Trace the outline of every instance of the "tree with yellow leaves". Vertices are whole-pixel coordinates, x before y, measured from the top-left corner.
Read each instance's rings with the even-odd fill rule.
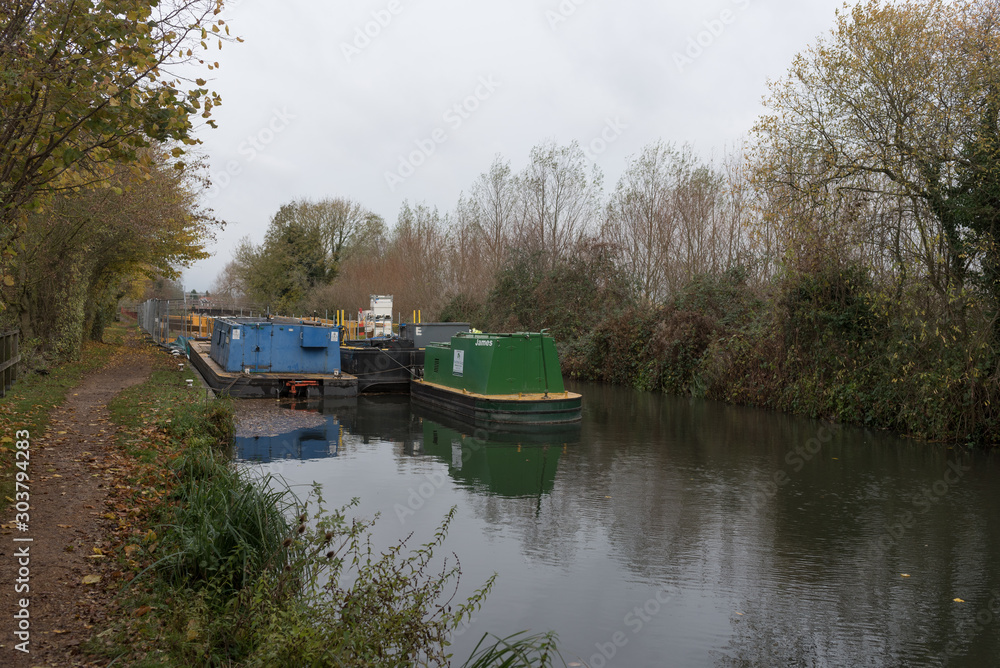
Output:
[[[226,39],[228,28],[219,16],[224,0],[117,0],[113,2],[86,0],[9,0],[0,4],[0,106],[4,110],[0,122],[0,276],[8,289],[17,281],[11,266],[33,213],[41,212],[52,196],[111,181],[121,165],[136,165],[148,172],[155,169],[144,149],[154,143],[170,142],[172,158],[181,158],[186,146],[198,143],[192,134],[198,116],[211,126],[211,110],[221,102],[200,77],[191,82],[177,73],[181,64],[200,64],[212,71],[219,66],[203,55]]]
[[[832,260],[858,260],[870,268],[887,267],[886,274],[901,283],[917,277],[943,296],[971,289],[985,293],[995,306],[1000,304],[1000,133],[998,122],[1000,102],[1000,3],[996,0],[913,0],[893,4],[869,0],[839,14],[833,31],[797,57],[785,78],[772,83],[767,114],[756,124],[756,183],[764,194],[762,223],[779,229],[792,263],[808,271]]]
[[[179,278],[178,268],[209,256],[204,247],[219,223],[197,203],[200,186],[195,169],[175,170],[168,150],[142,149],[142,158],[150,165],[142,169],[120,164],[106,178],[105,187],[86,187],[74,192],[53,196],[43,212],[26,213],[27,229],[20,241],[21,250],[12,265],[16,278],[15,285],[3,287],[4,299],[26,338],[37,338],[53,359],[75,358],[85,337],[100,340],[103,326],[122,297],[139,295],[148,280],[158,276]]]

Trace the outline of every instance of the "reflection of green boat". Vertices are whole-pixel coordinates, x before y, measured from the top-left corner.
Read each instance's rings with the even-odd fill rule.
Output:
[[[559,456],[566,446],[564,442],[551,439],[547,443],[536,437],[530,442],[518,442],[512,432],[492,432],[476,428],[474,436],[427,417],[423,417],[423,453],[441,458],[449,464],[449,473],[455,480],[473,487],[485,487],[492,494],[508,497],[532,497],[551,492],[553,488]],[[565,434],[579,438],[579,430]]]
[[[516,424],[483,422],[440,410],[414,401],[411,405],[412,414],[423,421],[430,420],[461,433],[495,444],[531,446],[546,445],[559,446],[577,444],[580,440],[582,428],[580,422],[537,424]]]
[[[553,338],[541,333],[491,334],[460,333],[453,336],[450,343],[432,343],[426,347],[423,379],[411,380],[410,388],[412,400],[442,410],[479,424],[503,423],[508,424],[552,424],[576,422],[581,419],[581,395],[565,390]]]

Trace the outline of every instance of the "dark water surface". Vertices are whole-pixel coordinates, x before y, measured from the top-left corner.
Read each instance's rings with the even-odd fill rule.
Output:
[[[375,539],[385,545],[412,531],[417,542],[426,542],[451,505],[459,508],[446,546],[461,558],[463,589],[469,590],[498,572],[495,589],[469,629],[454,639],[455,656],[464,659],[484,632],[505,635],[526,629],[557,631],[566,661],[594,666],[1000,666],[1000,457],[762,411],[642,393],[601,385],[579,384],[571,388],[584,394],[583,422],[578,428],[528,436],[488,433],[454,423],[444,416],[413,411],[406,396],[369,397],[295,406],[324,413],[327,425],[270,438],[238,439],[239,455],[299,486],[320,481],[329,504],[360,496],[362,516],[382,512]]]

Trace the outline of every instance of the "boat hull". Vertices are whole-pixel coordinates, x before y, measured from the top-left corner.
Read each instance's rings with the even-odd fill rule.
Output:
[[[421,380],[410,380],[411,400],[429,407],[450,412],[475,424],[533,425],[542,424],[562,424],[578,422],[581,418],[582,396],[576,393],[564,392],[547,396],[541,395],[484,395],[464,392]]]
[[[407,342],[394,341],[362,340],[360,341],[345,341],[340,350],[340,360],[342,371],[357,378],[360,392],[408,392],[409,381],[413,374],[413,369],[422,366],[424,351],[414,348]]]
[[[190,361],[205,381],[217,394],[238,398],[277,398],[289,396],[310,397],[356,397],[358,393],[358,379],[348,374],[318,374],[283,372],[260,372],[249,374],[226,372],[209,354],[209,342],[190,342]]]

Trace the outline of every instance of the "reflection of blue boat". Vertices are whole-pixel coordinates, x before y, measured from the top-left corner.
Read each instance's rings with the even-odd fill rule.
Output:
[[[328,416],[326,426],[304,428],[274,436],[235,437],[236,458],[264,463],[288,459],[307,460],[338,456],[341,446],[341,431],[339,423]]]
[[[405,395],[387,393],[364,395],[348,399],[328,399],[303,401],[290,403],[291,408],[315,411],[336,419],[346,433],[359,436],[366,443],[373,439],[400,442],[409,442],[417,429],[412,425],[415,421],[410,412],[409,397]]]

